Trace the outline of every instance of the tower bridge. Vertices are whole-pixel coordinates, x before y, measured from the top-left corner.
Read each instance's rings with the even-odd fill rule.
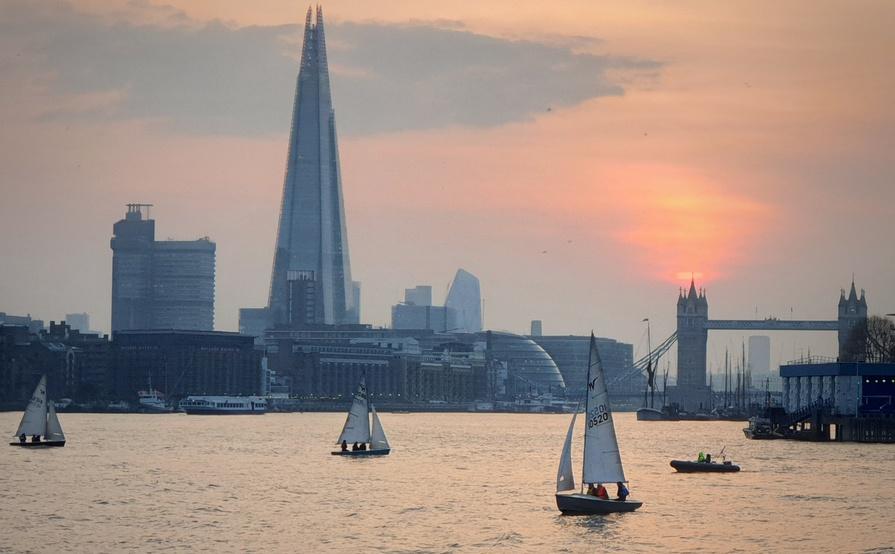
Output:
[[[842,290],[838,305],[838,317],[834,320],[784,320],[773,318],[758,320],[710,320],[708,314],[708,302],[704,289],[697,291],[695,281],[691,280],[689,291],[685,294],[682,288],[677,303],[677,330],[675,334],[677,341],[677,386],[669,389],[669,397],[687,410],[695,410],[709,405],[710,389],[706,383],[707,371],[706,359],[708,332],[712,330],[775,331],[824,331],[837,333],[840,357],[854,327],[867,318],[867,306],[864,291],[858,295],[853,281],[848,296]]]

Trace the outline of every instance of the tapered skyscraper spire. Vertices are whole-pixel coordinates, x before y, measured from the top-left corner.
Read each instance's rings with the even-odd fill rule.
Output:
[[[336,324],[357,322],[356,293],[351,279],[334,112],[332,106],[326,51],[322,8],[317,7],[316,20],[312,25],[312,9],[308,9],[299,71],[293,109],[281,208],[270,290],[269,307],[272,323],[277,325]]]

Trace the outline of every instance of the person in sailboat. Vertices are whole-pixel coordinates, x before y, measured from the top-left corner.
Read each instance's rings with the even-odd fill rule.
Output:
[[[602,483],[598,483],[594,491],[594,496],[601,499],[605,500],[609,500],[608,491]]]
[[[700,451],[697,458],[697,462],[701,463],[704,462],[705,462],[705,453]]]
[[[42,436],[34,434],[36,435],[32,435],[31,442],[33,443],[37,443],[41,442],[41,437]]]
[[[621,501],[625,501],[630,492],[623,482],[617,482],[617,500]]]
[[[343,440],[341,443],[341,450],[342,452],[346,452],[348,449],[347,442],[348,441],[343,439]]]
[[[352,451],[357,451],[359,450],[359,446],[357,441],[355,441],[352,447]]]
[[[367,450],[366,443],[361,443],[359,446],[359,450],[364,451],[366,451]]]
[[[22,433],[19,437],[20,443],[25,445],[27,437],[25,433]]]

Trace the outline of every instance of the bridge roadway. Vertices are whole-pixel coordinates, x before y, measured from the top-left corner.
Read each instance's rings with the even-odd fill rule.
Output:
[[[776,331],[839,331],[839,321],[782,320],[776,319],[767,319],[763,320],[706,320],[705,329],[710,330],[750,330],[755,331],[759,330]]]

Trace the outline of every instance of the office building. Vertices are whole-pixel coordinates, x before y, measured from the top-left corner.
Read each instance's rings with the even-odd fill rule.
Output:
[[[481,331],[483,327],[481,307],[482,303],[479,279],[474,275],[461,268],[456,273],[451,285],[444,306],[456,310],[458,319],[458,331],[473,333]]]
[[[112,330],[159,329],[212,330],[214,325],[215,244],[206,237],[192,241],[155,241],[155,221],[149,217],[149,204],[128,204],[125,218],[115,223],[110,244],[113,251],[112,308]]]

